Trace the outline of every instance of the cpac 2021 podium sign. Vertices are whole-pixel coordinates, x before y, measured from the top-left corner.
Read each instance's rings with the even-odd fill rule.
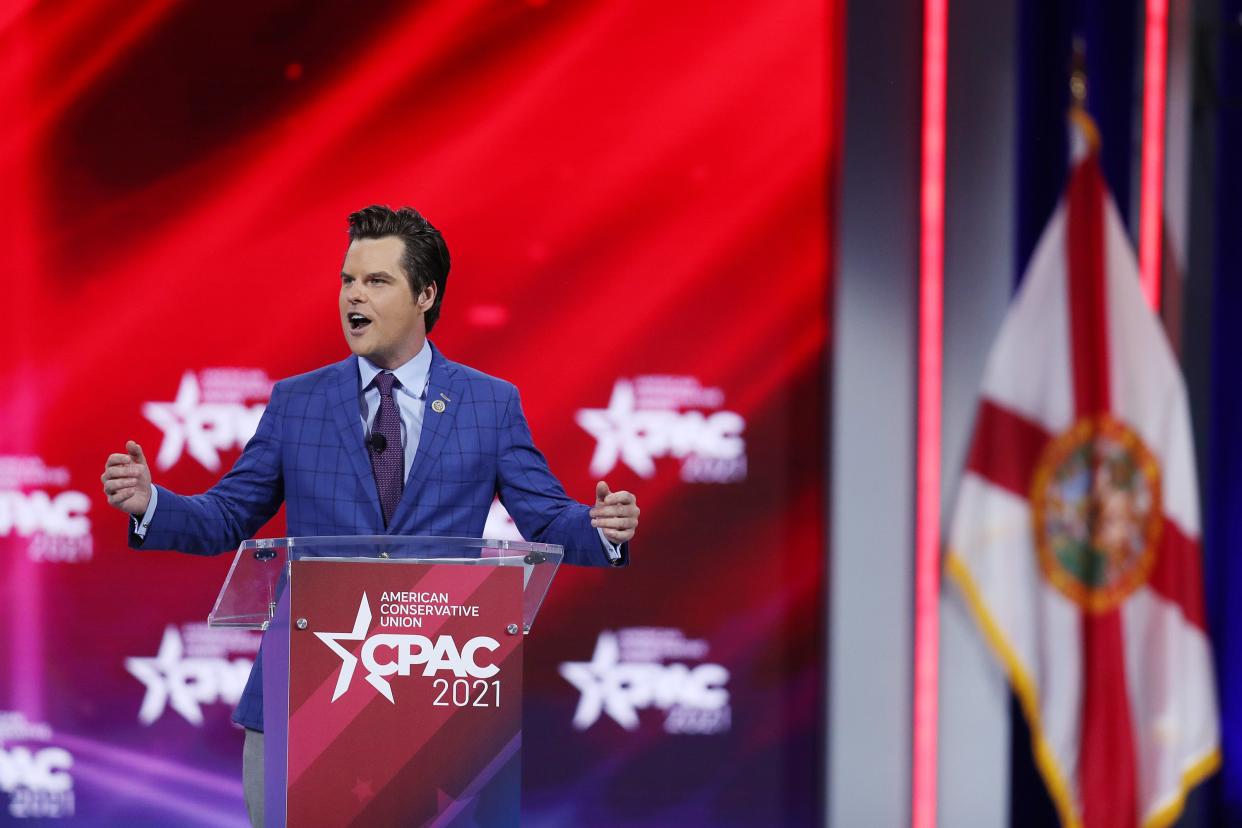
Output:
[[[208,621],[213,625],[266,629],[262,649],[265,738],[265,820],[269,826],[387,826],[518,825],[520,796],[522,644],[564,553],[559,546],[480,539],[369,536],[265,539],[243,543]]]

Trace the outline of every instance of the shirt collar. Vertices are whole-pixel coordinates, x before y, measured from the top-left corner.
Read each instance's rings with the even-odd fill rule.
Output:
[[[411,395],[422,398],[426,389],[432,356],[432,352],[429,341],[425,340],[419,353],[402,365],[391,371],[404,389]],[[359,357],[358,364],[362,390],[367,389],[377,374],[384,370],[365,357]]]

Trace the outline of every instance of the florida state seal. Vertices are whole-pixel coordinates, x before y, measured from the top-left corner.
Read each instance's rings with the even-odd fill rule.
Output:
[[[1042,571],[1049,582],[1086,611],[1100,613],[1110,611],[1147,580],[1153,567],[1162,527],[1161,480],[1159,464],[1134,430],[1107,414],[1082,418],[1044,448],[1032,480],[1031,501],[1035,544]]]

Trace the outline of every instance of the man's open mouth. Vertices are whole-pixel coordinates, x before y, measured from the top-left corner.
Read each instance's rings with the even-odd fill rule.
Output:
[[[359,313],[351,312],[347,317],[351,330],[356,331],[363,329],[370,324],[372,320]]]

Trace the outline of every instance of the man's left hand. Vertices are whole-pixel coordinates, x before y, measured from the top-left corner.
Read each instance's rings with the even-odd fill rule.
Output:
[[[633,494],[626,491],[611,492],[607,483],[599,480],[596,490],[596,504],[590,511],[592,526],[602,529],[604,535],[612,544],[619,545],[632,539],[635,533],[640,512]]]

